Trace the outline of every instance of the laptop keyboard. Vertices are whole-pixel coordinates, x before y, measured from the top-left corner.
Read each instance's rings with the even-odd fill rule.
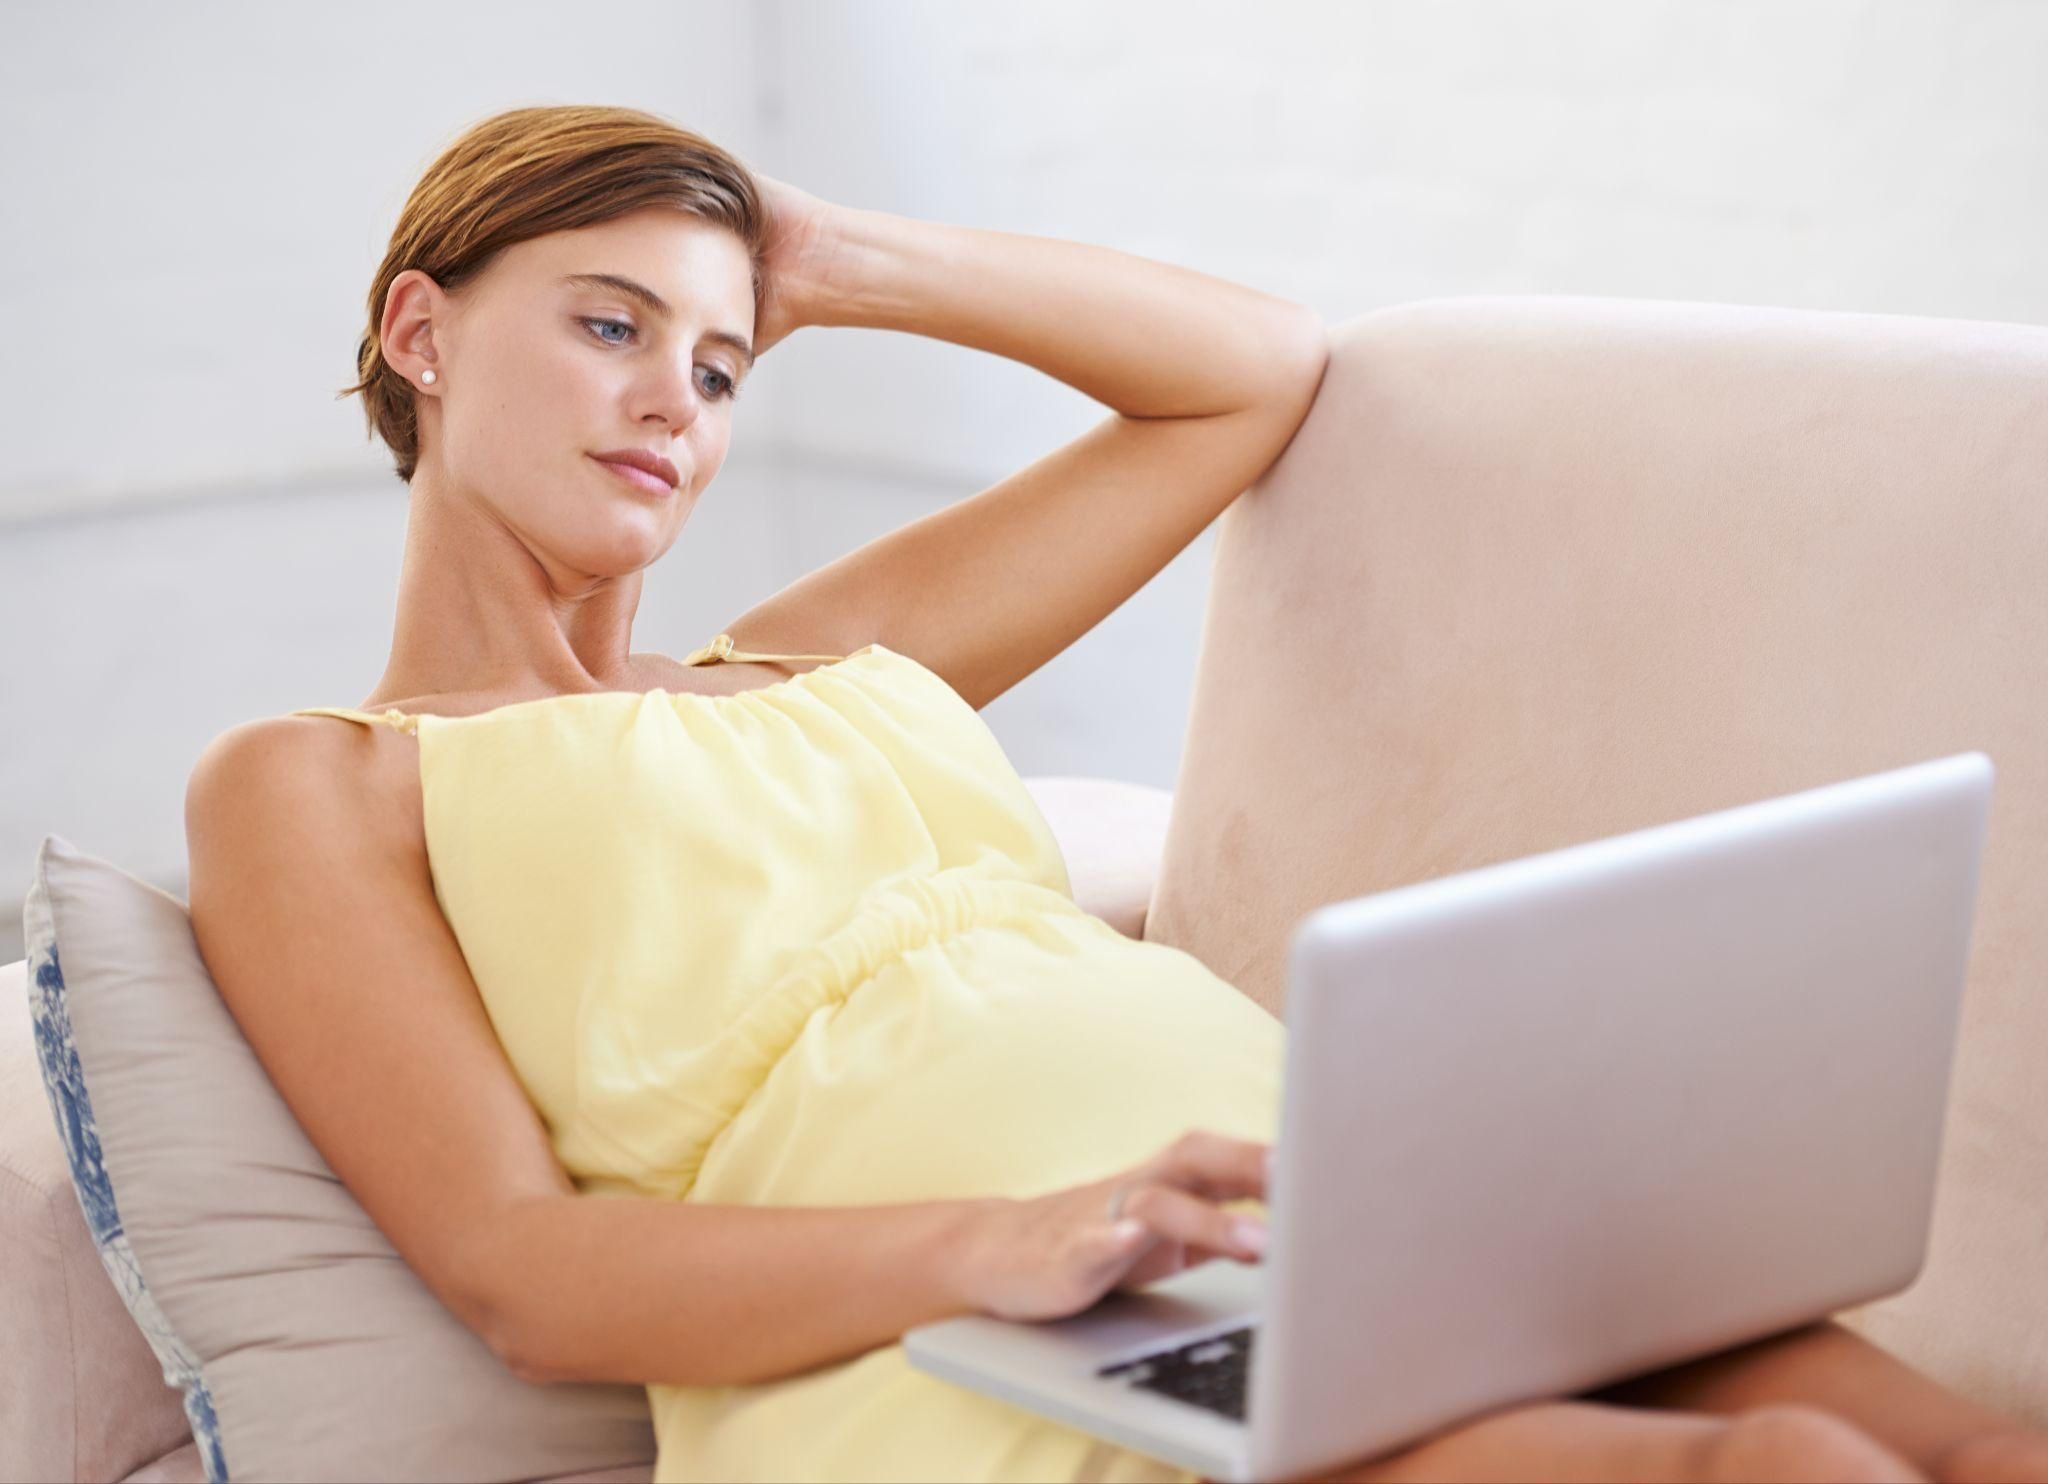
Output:
[[[1244,1422],[1253,1326],[1248,1326],[1143,1355],[1133,1360],[1099,1369],[1096,1375],[1107,1378],[1121,1377],[1127,1385],[1152,1390]]]

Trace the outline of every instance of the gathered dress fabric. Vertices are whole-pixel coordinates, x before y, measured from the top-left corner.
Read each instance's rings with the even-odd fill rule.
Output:
[[[295,712],[391,726],[416,737],[432,885],[504,1049],[576,1188],[592,1196],[765,1206],[833,1206],[1039,1195],[1114,1175],[1197,1127],[1266,1143],[1278,1138],[1284,1026],[1189,953],[1127,937],[1078,905],[1053,832],[982,717],[939,674],[878,643],[841,657],[738,653],[723,633],[686,660],[828,660],[770,684],[722,696],[660,690],[562,694],[459,717],[321,706]],[[739,1386],[647,1385],[658,1444],[657,1480],[1195,1480],[1181,1469],[911,1367],[896,1341],[786,1377]],[[719,1275],[676,1273],[676,1292]]]

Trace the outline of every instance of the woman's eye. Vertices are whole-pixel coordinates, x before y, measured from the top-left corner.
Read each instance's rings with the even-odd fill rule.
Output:
[[[581,321],[586,327],[599,328],[612,328],[625,331],[629,336],[634,328],[628,322],[606,319],[585,318]],[[623,340],[609,339],[601,334],[595,337],[607,344],[624,344]]]
[[[592,332],[595,338],[608,345],[622,345],[629,342],[625,339],[615,339],[596,333],[602,329],[615,329],[623,331],[628,338],[634,333],[634,327],[628,322],[610,319],[579,317],[581,323]],[[714,398],[728,400],[736,398],[739,390],[738,384],[734,379],[715,368],[707,368],[716,379],[720,389],[713,391]]]

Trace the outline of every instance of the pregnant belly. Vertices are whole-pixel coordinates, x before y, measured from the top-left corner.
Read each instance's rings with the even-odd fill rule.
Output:
[[[1277,1138],[1285,1039],[1284,1025],[1189,954],[1129,939],[1089,915],[1048,914],[968,929],[893,957],[840,1002],[820,1006],[707,1150],[686,1200],[797,1205],[865,1204],[1000,1195],[1023,1198],[1105,1177],[1152,1155],[1193,1127],[1266,1142]]]

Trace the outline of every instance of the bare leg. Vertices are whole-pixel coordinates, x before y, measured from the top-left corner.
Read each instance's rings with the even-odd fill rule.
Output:
[[[1838,1323],[1825,1321],[1587,1393],[1586,1400],[1724,1415],[1775,1403],[1820,1409],[1843,1418],[1940,1481],[2048,1481],[2048,1434],[1959,1395]]]
[[[1776,1481],[1780,1484],[1924,1484],[1926,1477],[1901,1458],[1841,1420],[1809,1409],[1770,1406],[1732,1418],[1646,1410],[1571,1400],[1522,1406],[1481,1416],[1396,1451],[1313,1477],[1313,1484],[1400,1484],[1404,1481],[1455,1481],[1461,1484],[1638,1484],[1642,1481]]]
[[[1942,1481],[1947,1484],[2033,1484],[2048,1480],[2048,1436],[1956,1394],[1836,1323],[1822,1322],[1562,1401],[1526,1405],[1475,1417],[1406,1447],[1313,1477],[1315,1484],[1398,1484],[1402,1481],[1568,1481],[1572,1484],[1612,1481]]]

